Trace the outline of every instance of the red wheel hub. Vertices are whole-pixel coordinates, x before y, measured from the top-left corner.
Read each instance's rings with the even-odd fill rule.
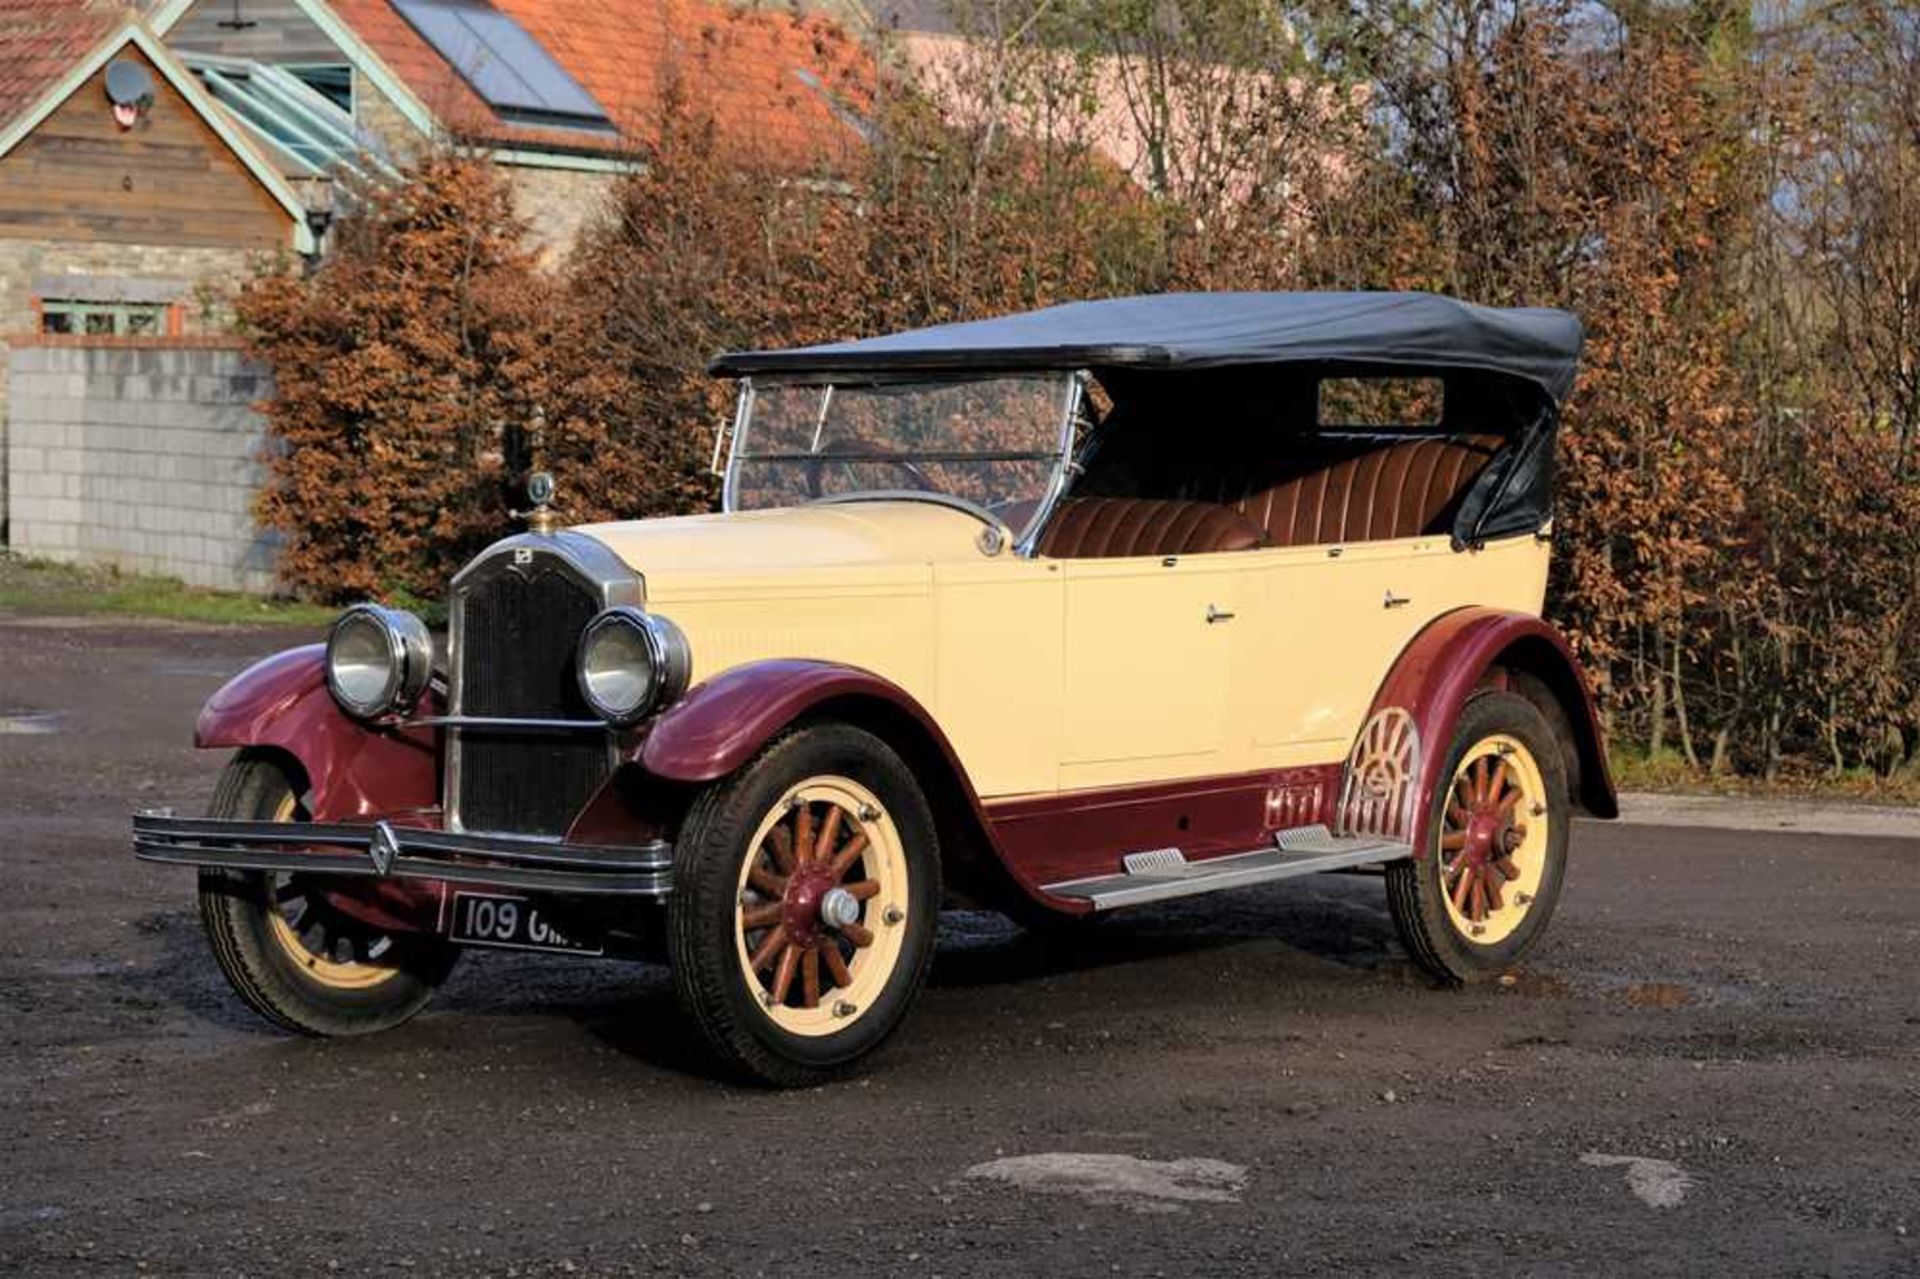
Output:
[[[1466,828],[1466,840],[1461,861],[1462,866],[1479,867],[1504,853],[1504,835],[1507,824],[1507,815],[1484,805],[1478,812],[1473,813]]]
[[[738,926],[747,955],[745,969],[758,982],[769,1007],[790,1007],[790,997],[797,993],[801,1009],[819,1008],[823,994],[852,987],[851,953],[872,946],[875,935],[864,920],[861,904],[882,891],[879,879],[846,880],[851,871],[870,857],[865,811],[830,802],[794,800],[751,853],[744,869]]]
[[[813,946],[819,939],[821,922],[820,907],[822,897],[840,881],[826,862],[814,861],[798,867],[790,877],[782,901],[781,921],[791,942],[804,947]]]
[[[1503,750],[1478,757],[1457,775],[1445,815],[1441,838],[1443,883],[1455,909],[1471,923],[1476,934],[1487,917],[1507,905],[1506,886],[1521,877],[1512,855],[1524,844],[1525,826],[1516,820],[1516,811],[1527,797]]]

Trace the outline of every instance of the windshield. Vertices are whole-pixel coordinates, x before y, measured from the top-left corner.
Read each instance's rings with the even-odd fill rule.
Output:
[[[727,478],[727,509],[745,510],[884,495],[963,503],[1007,522],[1019,534],[1047,495],[1061,462],[1064,428],[1078,404],[1078,383],[1070,372],[937,381],[749,384],[743,397]]]

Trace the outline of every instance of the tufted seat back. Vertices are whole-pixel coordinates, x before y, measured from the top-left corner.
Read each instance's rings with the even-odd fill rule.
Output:
[[[1266,538],[1259,526],[1231,507],[1210,502],[1106,497],[1067,498],[1057,505],[1038,544],[1039,554],[1057,558],[1112,558],[1134,556],[1197,554],[1252,549],[1264,544]]]
[[[1449,532],[1461,501],[1503,441],[1498,436],[1424,437],[1383,444],[1376,439],[1324,438],[1300,442],[1276,468],[1264,474],[1241,471],[1196,480],[1182,487],[1181,497],[1226,505],[1265,530],[1269,546],[1297,546],[1393,539]]]

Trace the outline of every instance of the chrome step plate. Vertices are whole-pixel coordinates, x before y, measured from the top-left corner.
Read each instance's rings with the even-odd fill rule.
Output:
[[[1366,837],[1337,837],[1323,823],[1275,831],[1274,844],[1281,852],[1306,855],[1332,855],[1355,846],[1356,840],[1364,842]]]
[[[1125,873],[1129,875],[1138,875],[1152,873],[1180,873],[1189,865],[1180,849],[1171,847],[1131,853],[1123,856],[1122,862]]]
[[[1129,869],[1121,873],[1070,880],[1044,886],[1046,894],[1089,901],[1097,911],[1241,887],[1304,875],[1390,861],[1412,855],[1411,845],[1375,837],[1334,835],[1323,825],[1275,832],[1275,847],[1192,862],[1159,856],[1130,855],[1122,861]]]

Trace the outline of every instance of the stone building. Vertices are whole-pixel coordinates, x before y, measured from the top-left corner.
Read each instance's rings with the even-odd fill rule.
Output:
[[[426,145],[450,144],[490,156],[508,176],[536,239],[554,255],[566,251],[617,175],[642,161],[670,93],[712,116],[732,144],[763,146],[798,168],[835,165],[863,142],[857,111],[870,82],[868,50],[827,17],[743,9],[712,0],[315,0],[167,0],[152,17],[170,47],[197,69],[248,65],[289,71],[328,93],[363,139],[397,162]],[[250,120],[271,136],[285,129],[257,112]]]
[[[315,247],[301,197],[256,144],[135,12],[84,3],[5,0],[0,29],[0,349],[12,334],[151,340],[213,331],[225,326],[219,299],[257,260],[291,259]],[[0,429],[0,529],[10,522],[11,492],[62,500],[47,477],[9,475],[4,429]],[[6,420],[5,350],[0,350],[0,424]]]
[[[620,175],[641,164],[670,97],[713,119],[729,146],[761,147],[797,172],[831,172],[866,142],[859,112],[872,87],[869,51],[827,17],[736,9],[722,0],[73,0],[0,0],[0,546],[9,543],[8,494],[34,506],[34,535],[10,540],[20,549],[74,559],[89,556],[211,583],[257,585],[265,569],[243,526],[249,507],[240,480],[257,448],[229,389],[258,379],[225,332],[232,289],[259,269],[309,269],[321,259],[329,223],[354,182],[394,179],[423,147],[450,146],[490,158],[508,178],[535,237],[553,259],[566,252]],[[195,470],[181,527],[113,529],[104,515],[137,478],[113,470],[146,467],[146,435],[165,458],[167,430],[182,431],[210,461]],[[5,378],[11,364],[35,383],[21,438],[8,445]],[[233,528],[199,546],[188,541],[214,506]],[[141,503],[159,501],[151,473]]]

